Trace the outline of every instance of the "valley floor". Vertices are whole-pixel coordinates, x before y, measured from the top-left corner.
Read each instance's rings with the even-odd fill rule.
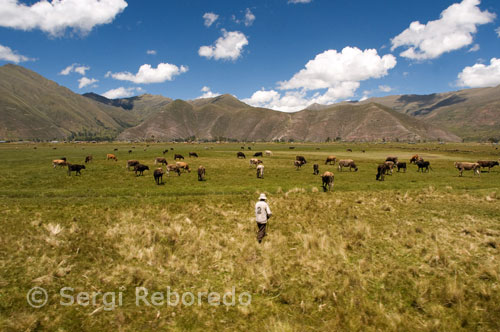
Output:
[[[500,167],[477,176],[468,171],[460,178],[453,161],[498,160],[500,152],[490,145],[468,144],[291,144],[249,144],[245,145],[246,160],[235,158],[242,144],[116,144],[0,144],[0,204],[2,233],[0,240],[0,330],[5,331],[306,331],[498,331],[500,327],[500,264]],[[415,165],[408,165],[407,173],[395,173],[383,182],[375,181],[376,165],[392,154],[407,162],[415,152],[431,162],[432,172],[417,174]],[[165,185],[156,186],[152,177],[153,161],[167,148],[175,148],[164,155],[170,164],[175,152],[183,155],[194,171],[164,178]],[[255,238],[254,205],[260,193],[266,192],[272,212],[267,236],[259,246]],[[66,169],[52,169],[51,161],[62,157],[79,164],[90,153],[95,158],[79,176],[68,176]],[[340,159],[352,158],[358,163],[359,172],[339,172],[335,166],[323,165],[327,156],[334,154]],[[265,167],[264,179],[257,179],[248,161],[255,151],[273,150],[273,157],[262,157]],[[313,163],[319,163],[320,173],[327,170],[335,172],[334,191],[323,193],[320,177],[312,174]],[[139,178],[125,168],[126,159],[138,159],[152,169]],[[309,162],[299,171],[292,166],[296,155],[303,155]],[[200,165],[206,166],[207,181],[197,182],[196,169]],[[116,153],[118,162],[105,160],[106,153]],[[189,151],[197,152],[201,158],[188,158]],[[179,303],[175,305],[175,293],[179,295]]]

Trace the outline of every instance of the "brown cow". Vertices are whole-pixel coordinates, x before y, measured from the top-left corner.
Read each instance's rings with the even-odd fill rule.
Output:
[[[396,156],[388,156],[386,159],[386,161],[392,161],[394,164],[398,162],[398,157]]]
[[[180,169],[178,170],[183,169],[185,171],[191,172],[189,171],[191,171],[189,165],[187,163],[183,162],[176,162],[176,166]]]
[[[294,163],[295,168],[296,166],[296,170],[298,170],[306,163],[304,162],[299,160],[295,160]]]
[[[464,170],[473,170],[474,174],[480,176],[480,167],[481,167],[478,163],[464,162],[455,162],[454,164],[457,169],[459,170],[460,174],[459,176],[462,176]]]
[[[159,163],[163,165],[167,165],[168,163],[166,159],[162,157],[156,157],[154,163],[155,165]]]
[[[388,174],[392,175],[394,166],[395,164],[395,162],[391,161],[385,161],[384,163],[386,166],[385,170],[385,174],[386,174],[390,173]]]
[[[180,177],[180,168],[176,166],[178,165],[168,164],[166,167],[166,172],[169,177],[169,173],[173,171],[174,172],[176,172]]]
[[[156,169],[155,169],[153,174],[154,176],[155,181],[157,185],[163,184],[163,178],[164,172],[162,168],[161,167]]]
[[[356,171],[358,171],[358,169],[355,163],[352,159],[348,159],[344,160],[339,160],[339,164],[338,169],[341,172],[343,167],[349,167],[349,170],[353,169]]]
[[[93,156],[91,155],[89,155],[85,157],[85,163],[88,163],[92,161],[93,160]]]
[[[499,166],[499,161],[491,161],[479,160],[481,161],[477,161],[481,168],[488,168],[488,172],[490,172],[490,169],[495,166]]]
[[[334,174],[331,172],[328,171],[324,172],[322,176],[322,185],[323,189],[325,192],[328,191],[332,190],[332,189],[334,185]]]
[[[256,166],[263,163],[263,161],[255,158],[251,158],[253,159],[250,159],[249,164],[251,168],[254,164]]]
[[[204,181],[205,179],[205,172],[206,174],[205,166],[204,168],[201,164],[198,168],[198,181]]]
[[[303,162],[302,163],[302,164],[306,164],[307,162],[305,158],[306,157],[300,156],[296,156],[296,160],[299,161]]]
[[[137,160],[128,160],[127,163],[126,167],[129,171],[131,166],[135,168],[135,166],[139,165],[141,163]]]
[[[331,155],[329,156],[328,156],[325,162],[325,166],[327,164],[333,165],[331,164],[335,165],[336,161],[336,156],[332,155]]]
[[[388,166],[389,167],[387,163],[383,163],[383,164],[378,165],[377,169],[376,180],[384,181],[384,179],[385,175],[388,170]]]
[[[59,166],[60,167],[67,166],[68,162],[67,164],[66,160],[60,159],[55,159],[57,160],[53,160],[52,163],[53,167],[56,168]]]
[[[106,160],[111,160],[109,159],[113,160],[118,161],[116,156],[113,154],[107,154],[106,156]]]
[[[149,167],[147,165],[139,164],[135,166],[134,167],[134,171],[136,175],[137,176],[142,176],[144,171],[147,170],[149,170]],[[138,174],[139,172],[139,175]]]
[[[419,160],[421,159],[418,154],[414,154],[416,155],[413,155],[410,159],[409,163],[412,164],[412,163],[414,164]]]

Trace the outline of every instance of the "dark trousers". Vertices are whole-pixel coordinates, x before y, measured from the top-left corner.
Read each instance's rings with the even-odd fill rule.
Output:
[[[266,227],[267,223],[259,223],[257,222],[258,231],[257,235],[257,239],[259,243],[263,240],[262,239],[266,236]]]

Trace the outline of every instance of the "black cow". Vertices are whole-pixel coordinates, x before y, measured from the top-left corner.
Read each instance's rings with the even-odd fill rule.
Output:
[[[162,168],[158,168],[154,170],[154,178],[157,185],[163,184],[163,180],[162,178],[164,174],[164,172]]]
[[[72,164],[68,164],[68,175],[71,176],[71,172],[75,171],[73,172],[77,173],[74,175],[81,175],[81,170],[86,168],[85,165]]]
[[[139,164],[135,166],[134,169],[136,176],[142,176],[144,171],[147,170],[149,170],[149,167],[145,165],[141,164]],[[136,174],[139,173],[139,175]]]
[[[249,145],[248,150],[251,150],[251,147]]]
[[[406,166],[406,162],[398,162],[394,165],[397,167],[399,173],[401,169],[403,169],[405,173],[407,168]]]
[[[169,153],[167,152],[170,150],[166,149],[163,151],[163,154]]]
[[[189,152],[189,157],[194,157],[198,158],[198,157],[197,153],[193,152]]]
[[[241,158],[246,159],[246,157],[244,153],[242,152],[237,152],[237,158]]]
[[[182,159],[183,161],[184,157],[183,156],[179,154],[175,154],[174,159],[175,160],[179,159],[180,161]]]
[[[85,163],[88,163],[92,161],[93,160],[93,156],[91,155],[87,156],[85,158]]]
[[[429,169],[433,169],[430,167],[430,163],[431,162],[427,161],[420,160],[416,162],[416,164],[418,167],[417,172],[420,171],[422,171],[422,174],[425,170],[425,172],[429,172]]]
[[[390,167],[390,166],[385,163],[378,165],[377,170],[376,180],[384,181],[384,177],[386,172],[387,172]]]
[[[263,155],[263,153],[261,152],[256,152],[256,154],[255,152],[253,156],[256,157],[260,157],[258,156],[262,157]]]
[[[307,163],[305,158],[302,156],[296,156],[296,160],[302,162],[304,164],[306,164]]]
[[[319,166],[318,164],[314,164],[313,167],[313,173],[314,175],[318,175],[319,173]]]

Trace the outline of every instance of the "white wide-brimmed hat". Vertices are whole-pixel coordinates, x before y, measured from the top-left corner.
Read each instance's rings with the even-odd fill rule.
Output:
[[[267,198],[265,194],[263,192],[261,195],[260,193],[259,200],[267,200]]]

